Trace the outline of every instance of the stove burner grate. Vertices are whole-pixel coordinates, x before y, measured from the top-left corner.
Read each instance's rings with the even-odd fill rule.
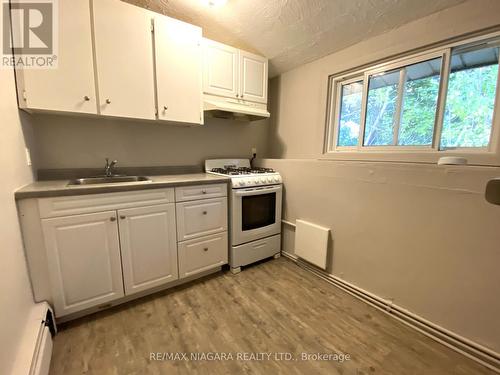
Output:
[[[245,175],[254,174],[271,173],[275,173],[274,169],[268,168],[259,168],[237,167],[227,167],[225,168],[215,168],[211,169],[211,172],[229,175]]]

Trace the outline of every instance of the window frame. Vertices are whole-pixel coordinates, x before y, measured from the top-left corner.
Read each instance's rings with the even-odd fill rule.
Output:
[[[500,129],[500,55],[498,61],[499,67],[492,120],[492,126],[488,147],[452,147],[440,148],[449,79],[451,68],[451,58],[454,48],[485,44],[496,38],[500,38],[500,31],[471,38],[465,39],[403,57],[393,59],[361,69],[352,70],[344,74],[329,75],[327,89],[327,111],[323,155],[323,159],[348,159],[354,155],[356,160],[373,159],[373,155],[383,155],[383,159],[401,159],[397,155],[402,156],[403,161],[434,161],[442,156],[459,155],[470,156],[474,159],[477,154],[478,163],[499,165],[500,161],[499,143]],[[431,145],[413,146],[396,145],[380,146],[363,146],[366,123],[366,115],[370,76],[431,60],[436,58],[441,58],[440,80],[432,141]],[[338,146],[338,139],[340,115],[341,94],[342,86],[350,83],[363,81],[363,88],[361,108],[360,131],[357,146]],[[399,134],[395,131],[395,138]],[[397,110],[401,110],[399,104]]]

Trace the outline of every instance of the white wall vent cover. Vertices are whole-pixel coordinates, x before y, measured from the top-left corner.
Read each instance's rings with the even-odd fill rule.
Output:
[[[330,229],[302,220],[296,220],[295,245],[295,255],[323,269],[326,269],[327,256],[328,240]]]

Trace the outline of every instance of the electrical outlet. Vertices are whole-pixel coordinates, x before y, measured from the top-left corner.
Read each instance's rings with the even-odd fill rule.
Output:
[[[32,162],[30,152],[30,150],[27,146],[25,149],[25,154],[26,158],[27,166],[32,166]]]
[[[257,149],[258,148],[254,147],[252,149],[252,155],[257,153]]]

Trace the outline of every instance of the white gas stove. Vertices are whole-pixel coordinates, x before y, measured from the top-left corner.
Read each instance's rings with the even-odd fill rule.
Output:
[[[231,178],[232,188],[242,188],[277,184],[281,184],[282,180],[280,174],[272,169],[268,168],[252,168],[248,159],[214,159],[205,161],[205,169],[206,173],[227,176]]]
[[[232,190],[230,196],[230,252],[229,263],[233,273],[241,272],[241,267],[265,258],[280,255],[281,239],[282,181],[280,173],[268,168],[252,168],[249,159],[214,159],[205,161],[205,169],[206,173],[231,177]]]

